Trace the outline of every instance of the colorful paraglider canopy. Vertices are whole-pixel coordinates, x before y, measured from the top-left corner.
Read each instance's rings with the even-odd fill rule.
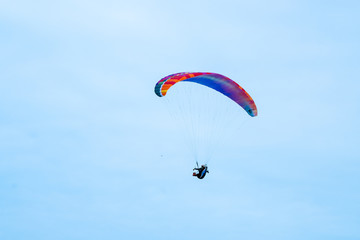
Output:
[[[157,96],[162,97],[166,95],[168,90],[174,85],[179,82],[185,81],[197,83],[206,86],[215,90],[221,93],[229,98],[235,102],[243,108],[249,115],[253,117],[257,116],[257,108],[253,100],[249,94],[238,84],[229,78],[220,74],[215,73],[203,72],[183,72],[179,73],[172,74],[161,79],[155,86],[155,92]]]

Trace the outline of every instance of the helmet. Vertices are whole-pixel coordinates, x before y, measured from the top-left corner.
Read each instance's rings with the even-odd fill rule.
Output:
[[[193,176],[197,176],[198,175],[194,172],[193,171]]]

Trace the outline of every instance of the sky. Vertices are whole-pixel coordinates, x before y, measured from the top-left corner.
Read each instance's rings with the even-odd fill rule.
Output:
[[[359,62],[360,58],[360,3],[356,1],[289,0],[219,1],[208,0],[158,1],[113,1],[109,0],[35,1],[1,0],[0,8],[0,239],[8,240],[27,239],[87,239],[182,239],[251,239],[255,240],[308,239],[360,239],[360,156],[359,152],[360,128]],[[191,176],[194,163],[183,137],[184,129],[170,119],[162,101],[154,93],[155,83],[166,75],[185,71],[204,71],[220,73],[236,81],[250,93],[257,105],[259,115],[255,118],[248,118],[245,124],[223,140],[209,166],[210,173],[202,181]]]

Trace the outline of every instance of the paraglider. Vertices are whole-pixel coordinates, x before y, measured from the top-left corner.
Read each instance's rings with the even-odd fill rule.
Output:
[[[238,84],[229,78],[222,75],[216,73],[202,72],[183,72],[170,75],[161,79],[155,86],[155,94],[160,97],[164,97],[167,93],[170,88],[177,83],[184,81],[197,83],[206,86],[215,90],[221,93],[229,98],[235,102],[243,108],[249,115],[253,117],[257,116],[257,109],[255,104],[253,100],[249,94]]]
[[[193,176],[195,176],[200,179],[203,179],[205,177],[206,173],[209,173],[208,168],[206,164],[202,165],[201,165],[200,169],[199,166],[198,168],[194,168],[193,171],[197,171],[198,172],[193,172]],[[196,161],[197,167],[198,165],[198,164]]]
[[[162,97],[166,96],[170,88],[171,88],[178,83],[185,82],[190,82],[198,84],[214,90],[226,96],[242,108],[249,116],[254,117],[258,115],[257,108],[254,101],[250,95],[238,84],[236,82],[225,76],[220,74],[208,72],[182,72],[178,73],[172,74],[163,78],[156,83],[154,91],[157,96]],[[188,127],[192,131],[196,130],[194,122],[201,125],[199,126],[208,125],[206,121],[214,118],[205,118],[205,122],[203,119],[192,122],[191,118],[202,115],[199,112],[189,113],[190,123]],[[208,166],[205,164],[193,169],[194,170],[193,175],[202,180],[208,172]],[[192,136],[198,136],[210,131],[201,131],[201,134],[192,134]],[[190,102],[190,110],[196,109],[192,105],[193,102]],[[225,127],[226,125],[222,125],[216,124],[216,127]],[[194,140],[194,145],[201,141],[198,140]],[[197,161],[198,154],[195,152],[195,158]],[[183,107],[180,107],[181,113],[183,113]],[[203,106],[197,109],[202,110]],[[190,148],[196,148],[196,145]],[[199,93],[196,91],[195,95]],[[187,99],[187,96],[183,97]],[[208,112],[212,112],[212,109]],[[206,138],[205,141],[209,141]],[[212,132],[212,128],[210,132]]]

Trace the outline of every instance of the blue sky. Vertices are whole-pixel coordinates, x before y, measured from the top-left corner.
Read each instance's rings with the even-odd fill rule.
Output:
[[[358,26],[360,5],[358,1],[186,1],[73,1],[0,1],[0,198],[0,239],[160,239],[300,239],[360,239],[359,149],[360,135],[359,78],[360,34]],[[218,154],[222,156],[209,163],[211,173],[202,182],[191,177],[192,162],[185,144],[179,140],[184,130],[171,125],[160,99],[153,92],[154,84],[165,75],[183,71],[209,71],[223,74],[235,80],[251,93],[258,107],[259,117],[247,120],[240,132],[227,139]],[[165,129],[168,134],[158,134]]]

